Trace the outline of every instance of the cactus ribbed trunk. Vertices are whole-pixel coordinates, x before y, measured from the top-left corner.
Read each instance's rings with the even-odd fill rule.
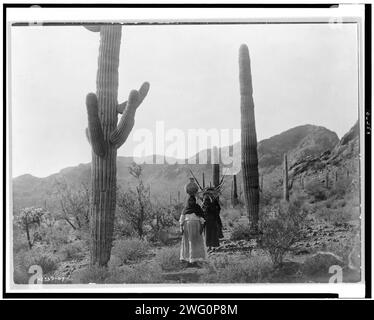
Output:
[[[329,186],[329,173],[330,172],[326,171],[325,182],[325,186],[328,190]]]
[[[245,45],[241,45],[239,52],[239,75],[240,83],[241,105],[241,163],[243,179],[244,195],[248,215],[251,222],[251,228],[253,232],[258,233],[259,207],[259,179],[258,164],[257,141],[255,122],[254,108],[251,69],[248,47]]]
[[[283,176],[283,198],[285,201],[289,201],[289,188],[288,171],[288,167],[287,156],[285,153],[284,157],[284,161]]]
[[[110,258],[112,242],[114,214],[116,202],[116,161],[117,149],[114,145],[110,143],[110,136],[117,125],[117,108],[118,78],[119,55],[121,39],[121,26],[102,26],[100,33],[100,42],[97,77],[96,81],[98,106],[98,120],[102,130],[95,130],[94,136],[90,130],[90,137],[93,150],[92,154],[91,175],[92,190],[91,211],[91,264],[106,265]],[[97,138],[96,135],[100,135],[100,131],[103,137]],[[99,151],[95,153],[95,148]]]
[[[88,117],[88,127],[86,133],[92,148],[91,177],[90,221],[91,241],[91,265],[106,266],[110,258],[112,242],[114,217],[116,202],[116,162],[117,150],[126,140],[134,124],[134,117],[136,109],[141,103],[148,91],[150,85],[146,82],[139,91],[134,90],[130,93],[129,100],[120,106],[117,101],[119,56],[121,40],[121,25],[104,25],[93,28],[87,27],[90,31],[100,32],[100,40],[96,89],[96,94],[92,93],[87,94],[86,102]],[[118,113],[123,113],[121,120],[117,126]]]

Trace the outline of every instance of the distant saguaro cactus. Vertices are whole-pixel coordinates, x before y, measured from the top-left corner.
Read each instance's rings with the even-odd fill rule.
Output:
[[[149,90],[149,85],[146,81],[138,91],[131,91],[127,102],[119,104],[117,100],[118,90],[118,78],[119,56],[121,40],[121,25],[104,25],[100,26],[87,26],[88,30],[100,33],[100,40],[98,64],[96,83],[96,93],[88,93],[86,100],[88,119],[88,127],[85,131],[92,148],[91,179],[92,188],[90,201],[91,259],[91,265],[106,266],[109,260],[112,246],[114,215],[116,204],[116,163],[117,149],[124,144],[134,125],[134,118],[136,110],[142,102]],[[123,115],[117,125],[119,112]]]
[[[287,156],[288,155],[284,154],[284,160],[283,177],[283,198],[285,201],[289,201],[289,186],[288,171],[288,167]]]
[[[241,112],[241,163],[243,179],[244,193],[245,201],[248,215],[251,222],[251,232],[258,233],[259,208],[259,177],[258,166],[257,139],[255,122],[253,94],[251,68],[248,48],[244,43],[239,50],[239,74],[240,86],[241,104],[240,108]]]
[[[237,182],[236,176],[237,175],[233,175],[232,190],[232,205],[235,206],[237,205],[239,201],[238,200]]]
[[[203,171],[202,176],[202,187],[205,188],[205,175]]]
[[[219,152],[216,146],[215,148],[214,146],[213,150],[212,171],[213,177],[212,175],[213,185],[215,187],[219,186],[220,182],[220,171],[219,156]]]

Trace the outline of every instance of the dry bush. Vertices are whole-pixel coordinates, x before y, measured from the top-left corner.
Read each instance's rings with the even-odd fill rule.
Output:
[[[157,254],[156,259],[157,263],[161,266],[162,270],[169,271],[175,270],[179,270],[181,268],[180,253],[180,248],[178,247],[174,247],[172,248],[164,248],[160,250]]]
[[[261,248],[268,252],[275,267],[282,265],[284,255],[291,250],[292,245],[301,239],[301,235],[302,229],[308,210],[301,202],[295,199],[291,199],[290,202],[282,201],[277,206],[275,211],[270,215],[263,217],[260,225],[261,227],[261,232],[259,240],[259,244]]]
[[[230,223],[230,222],[233,223],[237,222],[240,218],[241,216],[241,212],[239,209],[235,208],[228,208],[224,210],[223,210],[221,214],[222,217],[225,222]]]
[[[322,201],[327,199],[328,195],[328,189],[326,189],[324,185],[319,181],[311,181],[305,185],[305,189],[304,189],[307,194],[313,198],[313,202],[317,202]]]
[[[31,275],[27,273],[32,265],[40,266],[42,270],[44,275],[50,274],[57,270],[59,262],[60,262],[58,258],[43,248],[38,247],[34,247],[33,249],[26,251],[21,251],[17,253],[14,257],[14,279],[15,283],[26,283]]]
[[[123,240],[116,240],[112,249],[112,255],[118,257],[122,263],[135,262],[140,260],[145,257],[148,253],[150,249],[150,245],[145,241],[137,239],[127,239]]]
[[[77,242],[70,243],[63,246],[61,248],[58,252],[58,254],[61,258],[62,261],[73,260],[78,260],[84,258],[84,257],[88,251],[88,249],[85,245],[83,241],[75,241]]]
[[[230,239],[234,241],[243,240],[248,240],[250,239],[252,234],[251,231],[250,226],[246,224],[247,225],[243,225],[239,224],[241,225],[236,225],[232,231],[231,236],[230,234]]]

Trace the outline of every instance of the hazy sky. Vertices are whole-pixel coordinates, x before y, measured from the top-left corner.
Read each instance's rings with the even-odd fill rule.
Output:
[[[139,87],[143,81],[149,81],[151,85],[150,93],[137,112],[134,130],[147,128],[154,132],[156,121],[164,121],[166,130],[176,128],[183,130],[203,128],[240,129],[240,102],[238,72],[238,50],[241,43],[248,44],[251,58],[257,134],[259,140],[272,136],[295,126],[309,123],[324,126],[336,132],[340,138],[358,119],[358,77],[356,25],[349,23],[337,29],[327,25],[307,24],[257,25],[123,26],[120,62],[119,102],[126,100],[130,89]],[[11,66],[12,86],[11,96],[12,130],[12,164],[13,176],[29,173],[41,177],[57,172],[63,168],[89,162],[91,158],[91,152],[84,133],[87,122],[85,97],[88,92],[95,91],[99,38],[99,34],[90,32],[79,26],[61,27],[13,27],[11,31]],[[135,143],[131,134],[127,142],[119,151],[118,155],[132,155]],[[190,150],[190,155],[197,150]]]

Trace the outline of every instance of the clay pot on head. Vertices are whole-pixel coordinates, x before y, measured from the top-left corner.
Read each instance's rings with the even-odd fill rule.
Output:
[[[186,193],[190,195],[191,196],[195,196],[198,191],[198,185],[195,183],[194,178],[190,178],[190,182],[189,183],[185,185],[185,189]]]

